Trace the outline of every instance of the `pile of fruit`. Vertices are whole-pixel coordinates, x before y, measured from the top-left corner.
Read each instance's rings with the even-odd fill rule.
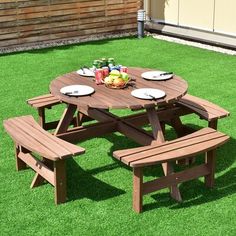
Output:
[[[118,71],[119,70],[112,70],[109,74],[109,76],[104,79],[104,83],[107,87],[114,88],[124,88],[126,86],[129,81],[129,75],[127,73]]]

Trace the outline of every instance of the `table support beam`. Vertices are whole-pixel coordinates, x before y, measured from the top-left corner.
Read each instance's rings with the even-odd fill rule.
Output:
[[[66,132],[68,129],[68,128],[72,121],[75,113],[77,109],[77,106],[71,104],[70,103],[66,109],[65,109],[63,114],[59,122],[54,134],[56,135],[62,133]]]

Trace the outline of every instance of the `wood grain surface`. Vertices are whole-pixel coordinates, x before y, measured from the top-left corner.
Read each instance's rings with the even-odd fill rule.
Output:
[[[131,85],[123,89],[112,89],[108,88],[103,85],[96,85],[92,78],[84,77],[79,75],[75,72],[70,73],[61,76],[52,81],[50,85],[50,92],[57,98],[63,102],[76,105],[79,108],[94,108],[107,109],[111,108],[116,109],[128,108],[133,109],[137,109],[148,108],[159,105],[165,105],[169,103],[173,103],[186,94],[188,86],[187,82],[180,77],[175,75],[173,78],[165,81],[151,81],[145,80],[140,76],[143,72],[152,70],[153,69],[137,68],[129,68],[129,75],[136,81],[132,87]],[[65,86],[72,85],[76,85],[76,84],[92,86],[96,92],[89,96],[75,97],[71,97],[60,93],[60,89]],[[154,88],[159,89],[165,91],[166,95],[164,98],[156,100],[145,100],[136,98],[131,95],[131,91],[138,88]]]
[[[91,1],[85,0],[10,0],[0,0],[0,48],[3,48],[12,46],[36,44],[39,42],[50,42],[55,40],[68,39],[79,37],[86,37],[100,34],[117,33],[126,31],[127,32],[136,30],[137,20],[136,21],[137,11],[140,7],[141,1],[137,0],[93,0]]]

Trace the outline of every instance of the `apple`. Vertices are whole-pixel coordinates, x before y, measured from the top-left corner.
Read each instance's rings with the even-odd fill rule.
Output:
[[[113,85],[117,87],[121,87],[125,85],[125,81],[121,78],[117,77],[119,78],[114,79],[113,81]]]
[[[127,73],[123,72],[121,72],[120,75],[120,76],[126,83],[129,79],[129,75]]]

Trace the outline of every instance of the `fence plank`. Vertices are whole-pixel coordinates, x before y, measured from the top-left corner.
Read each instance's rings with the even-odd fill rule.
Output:
[[[136,17],[137,11],[140,7],[142,1],[134,0],[57,0],[0,0],[0,48],[6,48],[10,46],[18,46],[32,43],[36,44],[42,42],[48,42],[61,39],[84,38],[94,35],[105,34],[111,34],[136,30]]]

